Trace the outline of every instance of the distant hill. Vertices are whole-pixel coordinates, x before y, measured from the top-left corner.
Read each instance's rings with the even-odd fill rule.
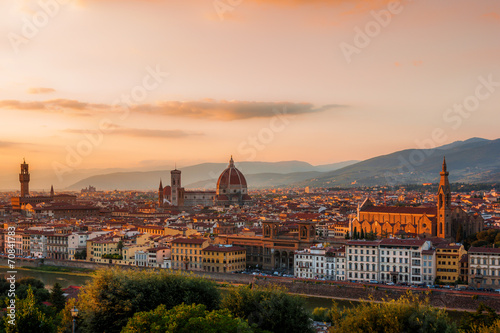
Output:
[[[490,140],[479,138],[473,138],[463,141],[458,141],[432,149],[408,149],[362,161],[348,161],[332,164],[314,166],[308,163],[300,161],[268,162],[243,162],[235,164],[246,177],[250,188],[289,187],[317,187],[395,185],[400,184],[420,184],[438,181],[443,157],[446,156],[451,182],[480,183],[489,183],[500,182],[500,139]],[[144,172],[115,172],[91,176],[73,184],[67,189],[76,190],[92,185],[103,190],[123,189],[152,190],[157,188],[160,177],[165,185],[170,184],[170,169]],[[227,163],[205,163],[181,168],[183,186],[190,189],[197,188],[214,189],[220,173],[227,167]]]
[[[459,141],[432,149],[411,149],[399,151],[391,154],[375,157],[319,176],[311,179],[291,184],[297,186],[331,187],[338,186],[363,186],[409,184],[415,184],[431,182],[438,182],[443,158],[446,155],[450,182],[481,183],[487,183],[500,182],[500,139],[492,140],[474,138],[464,141]]]
[[[281,185],[285,186],[291,183],[320,176],[323,171],[333,171],[359,161],[350,161],[318,166],[314,166],[308,163],[300,161],[285,161],[283,162],[246,162],[236,163],[236,167],[245,175],[251,188],[275,186]],[[170,170],[157,170],[159,171],[136,172],[118,172],[96,175],[81,180],[66,188],[69,190],[78,190],[89,185],[89,184],[103,190],[112,190],[116,189],[121,190],[127,189],[148,190],[153,190],[157,188],[160,179],[163,179],[163,184],[167,186],[170,182]],[[182,185],[187,188],[209,188],[214,189],[218,178],[222,171],[227,167],[228,163],[203,163],[195,165],[181,168],[182,174]]]

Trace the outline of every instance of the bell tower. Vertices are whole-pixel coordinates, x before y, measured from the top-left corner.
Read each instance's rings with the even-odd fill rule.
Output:
[[[176,169],[175,169],[171,171],[171,191],[172,205],[175,206],[179,206],[179,191],[181,187],[181,171]]]
[[[21,197],[28,197],[29,195],[29,185],[30,179],[29,168],[29,164],[26,163],[24,159],[23,160],[23,164],[21,164],[21,173],[19,174],[19,178],[21,185]]]
[[[448,178],[449,172],[447,171],[447,167],[445,158],[443,158],[442,170],[439,175],[441,176],[438,190],[437,221],[437,236],[441,238],[446,238],[451,237],[451,191],[449,182]]]
[[[161,178],[160,181],[158,192],[159,207],[163,207],[164,197],[164,192]]]

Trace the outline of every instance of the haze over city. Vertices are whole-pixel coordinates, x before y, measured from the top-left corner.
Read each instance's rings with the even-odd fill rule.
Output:
[[[302,160],[315,165],[351,160],[360,160],[423,144],[436,146],[473,137],[496,139],[498,135],[499,112],[500,4],[496,1],[404,1],[391,4],[387,1],[232,1],[83,1],[61,1],[58,6],[42,6],[35,1],[8,1],[0,2],[0,17],[4,37],[0,41],[1,172],[15,174],[24,156],[34,169],[53,170],[54,164],[68,167],[68,153],[79,149],[84,153],[69,166],[71,170],[95,168],[153,168],[157,166],[186,166],[202,162],[226,162],[231,153],[237,161],[269,161]]]

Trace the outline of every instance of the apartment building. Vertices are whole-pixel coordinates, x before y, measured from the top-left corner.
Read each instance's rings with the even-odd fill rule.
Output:
[[[463,255],[467,254],[463,245],[459,244],[440,244],[436,246],[436,267],[437,271],[436,278],[440,281],[444,283],[453,283],[460,279],[460,261]]]
[[[208,246],[208,239],[202,238],[193,239],[187,238],[178,238],[171,241],[172,257],[172,269],[188,270],[203,271],[202,250]]]
[[[210,245],[202,250],[203,262],[203,270],[209,272],[232,272],[244,270],[246,267],[246,249],[238,246],[224,245]]]
[[[491,288],[500,289],[500,248],[471,247],[468,252],[469,262],[469,285],[480,288]]]
[[[379,280],[379,246],[381,241],[351,240],[346,243],[346,279],[353,281],[364,281],[366,282]]]

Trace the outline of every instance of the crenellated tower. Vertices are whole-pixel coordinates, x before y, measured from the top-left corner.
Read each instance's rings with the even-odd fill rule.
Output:
[[[20,197],[29,197],[29,186],[30,178],[29,169],[29,165],[23,159],[23,164],[21,164],[21,173],[19,174],[19,178],[21,185],[21,193]]]

